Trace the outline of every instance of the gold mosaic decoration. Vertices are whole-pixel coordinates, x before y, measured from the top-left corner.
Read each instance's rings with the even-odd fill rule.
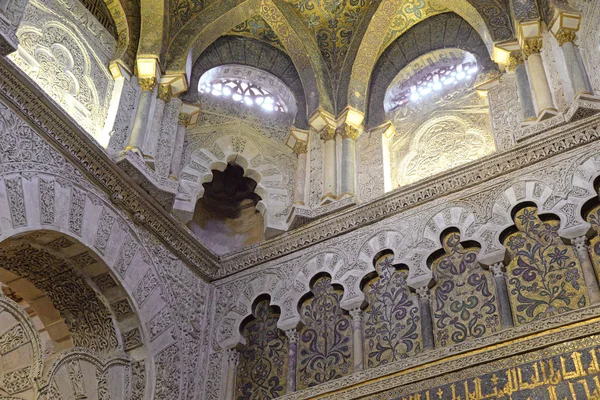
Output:
[[[276,47],[284,51],[285,49],[279,38],[267,22],[259,15],[255,15],[242,23],[236,26],[227,34],[232,35],[248,37],[260,40]]]
[[[595,272],[597,277],[600,277],[600,205],[598,205],[589,212],[587,216],[587,221],[590,223],[596,234],[593,238],[589,240],[590,243],[589,248],[589,252]]]
[[[337,82],[343,62],[348,52],[350,44],[354,34],[364,15],[366,10],[370,3],[365,0],[285,0],[292,5],[306,26],[314,36],[324,60],[333,77],[333,81]]]
[[[432,291],[433,323],[435,335],[436,347],[443,347],[488,335],[500,330],[500,319],[495,290],[490,274],[485,272],[477,261],[478,247],[463,247],[460,241],[460,234],[452,231],[443,238],[442,243],[445,254],[433,262],[432,270],[437,277],[437,282]]]
[[[540,220],[535,207],[531,206],[518,211],[515,216],[515,225],[518,231],[509,235],[504,241],[505,246],[512,259],[507,266],[507,281],[512,311],[516,325],[522,325],[558,314],[584,307],[589,304],[587,291],[580,264],[572,246],[564,244],[558,234],[560,221],[556,219]]]

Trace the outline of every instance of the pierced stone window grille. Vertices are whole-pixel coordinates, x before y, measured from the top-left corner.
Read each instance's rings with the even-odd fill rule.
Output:
[[[252,83],[240,80],[232,79],[219,79],[219,80],[201,85],[199,89],[201,93],[208,94],[219,97],[228,97],[237,102],[243,103],[249,106],[258,106],[268,112],[274,112],[287,113],[285,105],[275,96],[265,89],[258,86]]]

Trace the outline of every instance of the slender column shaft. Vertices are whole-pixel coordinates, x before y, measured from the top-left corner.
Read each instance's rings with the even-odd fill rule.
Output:
[[[573,246],[576,252],[578,258],[581,264],[583,275],[588,291],[591,304],[596,304],[600,302],[600,289],[588,250],[587,239],[585,236],[581,236],[572,240]]]
[[[359,307],[350,311],[350,314],[352,318],[353,328],[353,352],[354,368],[354,372],[362,371],[364,369],[364,365],[363,328],[362,324],[363,312]]]
[[[517,86],[518,95],[522,110],[523,118],[524,121],[527,121],[536,119],[535,107],[533,101],[530,87],[530,83],[528,78],[526,68],[522,61],[521,63],[515,66],[515,71]]]
[[[156,84],[155,78],[143,78],[138,81],[142,90],[142,91],[138,105],[127,149],[136,149],[141,150],[144,144],[148,121],[153,99],[153,90]]]
[[[576,47],[574,43],[576,36],[576,34],[574,30],[562,28],[557,32],[556,37],[561,47],[566,63],[567,71],[569,75],[573,89],[574,95],[575,97],[580,94],[591,94],[592,90],[588,86],[585,76],[586,72],[583,70],[581,65],[578,60]]]
[[[294,204],[305,205],[305,192],[306,178],[307,156],[307,143],[298,141],[294,148],[294,153],[297,154],[297,162],[295,178],[294,196],[293,198]]]
[[[553,101],[552,95],[540,52],[542,47],[542,39],[527,39],[525,44],[523,50],[527,58],[527,62],[529,69],[531,85],[535,94],[538,110],[538,117],[546,110],[556,111]]]
[[[502,328],[506,328],[514,326],[514,324],[510,307],[508,292],[506,282],[506,277],[503,263],[497,263],[490,266],[490,271],[493,277],[496,290],[496,295],[501,321]]]
[[[181,114],[180,113],[179,121],[177,129],[176,138],[169,174],[169,178],[178,179],[179,175],[180,166],[183,154],[183,148],[185,136],[186,126],[185,122],[182,122]]]
[[[338,134],[342,137],[342,148],[341,195],[356,195],[356,190],[355,184],[356,180],[356,140],[359,135],[359,130],[356,128],[347,124],[343,124],[338,130]]]
[[[288,339],[288,358],[287,381],[287,393],[291,393],[296,391],[296,381],[297,359],[297,355],[298,343],[299,335],[296,329],[292,329],[285,332]]]
[[[233,400],[235,397],[235,385],[237,369],[237,365],[239,360],[239,352],[235,349],[228,350],[226,355],[227,359],[227,375],[225,399],[228,400]]]
[[[433,332],[433,323],[431,313],[430,303],[431,295],[428,286],[424,286],[416,289],[419,299],[419,308],[421,319],[421,326],[423,345],[424,349],[433,349],[435,346]]]
[[[330,127],[325,127],[321,132],[321,138],[324,142],[324,160],[323,183],[323,198],[336,198],[337,188],[337,172],[336,163],[337,165],[336,153],[335,130]]]
[[[155,101],[154,109],[148,130],[147,131],[144,143],[143,152],[145,159],[152,159],[156,158],[156,154],[158,143],[161,133],[162,123],[165,111],[166,104],[171,100],[169,85],[158,85],[158,95]]]

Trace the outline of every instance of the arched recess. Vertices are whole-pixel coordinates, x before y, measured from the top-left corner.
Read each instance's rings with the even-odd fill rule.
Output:
[[[445,13],[428,18],[413,27],[389,45],[379,58],[372,72],[369,88],[368,99],[367,125],[373,127],[385,123],[385,114],[383,105],[386,92],[390,84],[401,70],[412,61],[420,56],[432,51],[450,47],[462,49],[474,55],[481,70],[497,69],[496,65],[490,58],[487,47],[477,31],[466,21],[458,15],[453,13]]]
[[[369,27],[362,40],[356,56],[347,90],[340,89],[340,93],[346,96],[343,100],[349,105],[361,111],[367,111],[367,100],[370,79],[378,57],[385,49],[386,34],[392,28],[395,18],[400,17],[402,21],[406,21],[403,33],[415,24],[421,22],[424,18],[437,14],[436,10],[445,8],[459,15],[471,25],[478,32],[489,52],[491,53],[493,42],[510,39],[513,35],[512,30],[510,12],[505,1],[489,0],[485,1],[469,0],[452,0],[440,2],[423,2],[417,6],[413,4],[407,4],[401,0],[383,0],[371,20]],[[339,94],[337,99],[341,99]]]
[[[181,337],[175,311],[172,307],[172,293],[164,282],[162,272],[156,268],[156,259],[169,260],[162,255],[169,252],[157,245],[126,216],[113,205],[106,194],[98,190],[72,165],[58,153],[10,110],[0,103],[0,145],[4,150],[4,156],[0,161],[2,168],[0,174],[0,242],[16,236],[41,230],[56,232],[73,238],[89,249],[108,267],[111,276],[125,291],[130,302],[111,303],[111,309],[131,310],[139,319],[143,338],[152,342],[148,349],[148,356],[142,363],[133,363],[132,370],[141,380],[135,381],[137,395],[142,398],[178,399],[182,392],[181,385],[186,374],[183,366],[187,358],[176,339]],[[144,385],[145,381],[156,382],[156,386]]]
[[[185,96],[186,100],[191,102],[199,100],[198,84],[204,73],[218,66],[228,64],[238,64],[253,67],[267,72],[280,79],[291,91],[296,101],[297,112],[294,124],[297,128],[308,129],[307,108],[305,94],[300,77],[293,62],[287,54],[271,45],[255,39],[233,36],[222,36],[209,46],[196,61],[193,66],[190,81],[190,88]]]
[[[221,127],[221,135],[209,146],[203,142],[193,142],[186,149],[182,170],[180,188],[186,192],[186,196],[178,195],[173,208],[179,219],[186,223],[192,218],[196,203],[204,194],[203,183],[212,181],[212,170],[224,171],[229,163],[234,163],[244,168],[244,176],[252,179],[258,183],[255,192],[263,199],[256,207],[262,212],[265,218],[265,227],[279,231],[287,229],[287,217],[292,201],[287,184],[293,177],[293,162],[289,155],[274,147],[258,146],[246,137],[239,136],[239,131],[234,135],[234,128],[240,129],[238,124],[230,127]]]
[[[186,21],[185,25],[173,35],[167,52],[166,73],[180,73],[186,70],[186,65],[189,58],[193,65],[200,55],[215,41],[220,37],[227,34],[231,29],[247,20],[249,16],[260,14],[277,34],[298,72],[303,86],[307,104],[307,114],[311,114],[320,106],[333,113],[333,103],[328,76],[316,44],[309,36],[302,24],[291,24],[278,5],[270,0],[246,0],[232,6],[221,0],[209,5]],[[200,31],[197,27],[204,27]]]

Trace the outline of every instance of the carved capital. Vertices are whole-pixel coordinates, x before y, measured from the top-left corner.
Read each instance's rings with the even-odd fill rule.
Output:
[[[588,248],[587,236],[581,236],[573,239],[572,238],[572,243],[574,248],[578,253],[583,252],[587,252]]]
[[[360,308],[356,308],[349,311],[350,316],[351,315],[353,322],[353,326],[356,327],[360,327],[362,326],[362,322],[363,312]]]
[[[172,99],[172,95],[171,90],[169,85],[164,84],[160,84],[158,87],[157,95],[158,99],[159,99],[166,103],[170,101]]]
[[[230,366],[235,367],[237,366],[239,359],[239,351],[235,349],[228,349],[226,353],[227,359]]]
[[[515,70],[517,66],[521,65],[525,62],[524,61],[523,53],[519,50],[520,51],[514,51],[510,53],[509,60],[508,70],[510,71],[514,71]]]
[[[498,262],[500,263],[497,263],[490,265],[490,271],[493,277],[505,277],[504,266],[502,262]]]
[[[285,331],[285,333],[288,339],[289,343],[293,344],[298,343],[299,337],[299,335],[296,329],[292,329]]]
[[[576,38],[576,31],[572,29],[566,28],[561,28],[556,32],[555,36],[560,46],[564,45],[566,43],[570,42],[574,42]]]
[[[359,129],[347,124],[343,124],[342,126],[337,129],[337,134],[341,136],[341,137],[345,139],[347,138],[352,140],[356,140],[358,137],[360,133]]]
[[[142,91],[152,91],[156,85],[156,78],[152,77],[153,78],[140,78],[138,81],[140,88],[141,86]]]
[[[528,38],[530,39],[525,39],[525,40],[522,47],[523,52],[526,57],[527,58],[533,54],[536,53],[540,53],[543,46],[543,39],[541,38]]]
[[[421,299],[429,301],[431,298],[431,294],[427,285],[416,288],[415,290],[420,300]]]
[[[190,115],[186,114],[179,114],[178,121],[178,125],[180,125],[186,127],[189,125],[190,121]]]
[[[307,142],[305,141],[297,141],[294,146],[293,150],[296,155],[305,154],[307,153]]]
[[[335,134],[336,132],[334,128],[329,126],[325,126],[320,132],[319,131],[321,140],[325,141],[334,140],[335,138]]]

